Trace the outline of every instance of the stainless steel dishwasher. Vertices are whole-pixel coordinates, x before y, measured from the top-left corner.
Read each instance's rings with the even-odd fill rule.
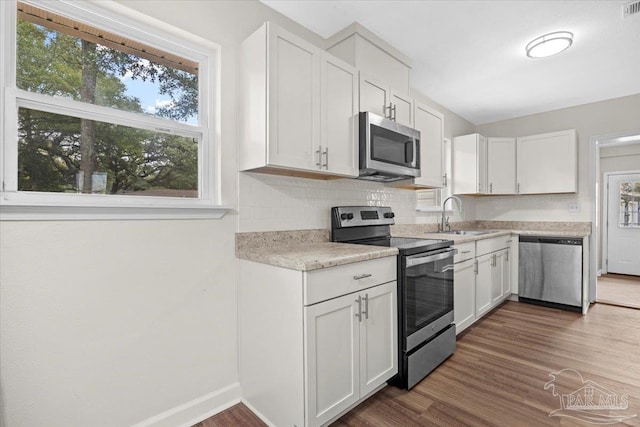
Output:
[[[520,236],[519,243],[519,301],[575,311],[581,311],[582,307],[583,252],[582,238],[547,237],[541,236]]]

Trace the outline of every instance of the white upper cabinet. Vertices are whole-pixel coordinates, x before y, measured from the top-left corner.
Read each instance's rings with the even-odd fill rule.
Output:
[[[414,127],[414,103],[413,99],[392,89],[390,90],[391,98],[391,116],[394,121],[409,127]]]
[[[268,22],[243,42],[241,56],[241,125],[240,170],[251,170],[261,172],[295,174],[296,170],[304,176],[319,177],[326,175],[357,176],[357,104],[358,96],[357,73],[355,69],[304,40]]]
[[[421,176],[415,179],[415,184],[435,188],[442,187],[444,183],[443,160],[443,150],[444,116],[435,110],[419,102],[415,102],[414,114],[415,120],[415,128],[421,133],[420,144],[420,154]]]
[[[487,138],[477,133],[453,138],[452,151],[453,194],[483,194],[487,192],[486,151]]]
[[[369,111],[384,117],[389,117],[390,91],[389,86],[373,78],[368,77],[365,73],[360,73],[359,82],[360,80],[360,94],[359,111]]]
[[[360,72],[360,100],[359,111],[363,112],[368,111],[397,122],[406,126],[413,127],[414,121],[413,99],[402,93],[393,89],[387,84],[367,75],[366,73]]]
[[[356,69],[343,61],[323,52],[321,58],[321,118],[320,145],[315,151],[319,158],[321,169],[338,174],[348,176],[357,176],[359,171],[358,130],[358,110],[359,106],[358,73]]]
[[[577,141],[576,130],[570,130],[529,136],[517,138],[517,189],[519,194],[562,193],[577,193]]]
[[[488,185],[487,194],[516,194],[516,138],[499,138],[489,137],[487,140],[487,181]]]
[[[301,39],[272,25],[268,27],[269,63],[268,83],[269,87],[268,112],[270,117],[268,153],[267,162],[273,165],[304,169],[314,169],[313,152],[319,141],[319,97],[318,70],[320,57],[318,48]]]

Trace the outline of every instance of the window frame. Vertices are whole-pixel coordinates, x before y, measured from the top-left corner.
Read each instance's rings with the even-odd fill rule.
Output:
[[[199,108],[197,125],[174,121],[141,113],[124,111],[65,98],[31,92],[16,88],[16,54],[17,0],[0,1],[0,20],[3,47],[0,56],[0,101],[3,113],[0,117],[0,176],[2,183],[0,190],[0,220],[51,219],[72,219],[221,218],[231,208],[221,205],[220,132],[220,63],[221,49],[219,45],[113,2],[89,2],[20,0],[24,3],[49,11],[198,62],[199,66]],[[27,108],[182,136],[199,138],[198,151],[198,198],[188,198],[124,195],[100,195],[18,191],[18,108]]]

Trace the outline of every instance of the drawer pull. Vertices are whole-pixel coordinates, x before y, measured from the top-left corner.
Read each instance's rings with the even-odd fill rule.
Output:
[[[513,240],[509,239],[511,240],[508,240],[505,242],[509,243],[513,242]]]
[[[472,252],[469,250],[467,251],[462,251],[459,253],[463,254],[467,254]]]
[[[358,303],[358,311],[359,312],[355,313],[355,317],[358,318],[359,322],[363,321],[362,320],[362,298],[359,294],[358,299],[357,299],[354,301]]]
[[[355,280],[359,280],[370,277],[373,275],[371,274],[363,274],[361,275],[353,276],[354,281]]]

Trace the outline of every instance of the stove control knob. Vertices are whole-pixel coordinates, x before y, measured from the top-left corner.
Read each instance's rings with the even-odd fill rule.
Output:
[[[396,215],[392,212],[386,212],[388,213],[384,213],[384,218],[394,218],[395,216]]]
[[[350,220],[354,218],[354,217],[353,213],[348,213],[347,215],[347,219]]]
[[[346,220],[350,220],[353,219],[353,214],[351,213],[342,213],[340,217],[342,221]]]

